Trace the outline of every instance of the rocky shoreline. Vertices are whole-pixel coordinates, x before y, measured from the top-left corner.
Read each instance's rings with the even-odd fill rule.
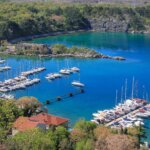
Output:
[[[91,32],[95,30],[75,30],[73,31],[68,31],[56,32],[41,34],[26,36],[22,37],[10,40],[9,39],[9,43],[14,44],[20,42],[26,41],[30,41],[36,38],[42,38],[50,36],[54,36],[61,35],[70,34],[84,32],[90,32],[91,31]]]
[[[37,38],[42,38],[50,36],[55,36],[69,34],[85,32],[122,32],[132,34],[150,34],[150,29],[145,31],[140,31],[128,30],[126,22],[119,22],[112,20],[114,21],[107,19],[107,22],[106,20],[102,20],[102,21],[100,20],[90,19],[92,29],[84,30],[65,31],[63,32],[55,32],[43,34],[41,34],[26,36],[10,40],[9,39],[9,43],[14,44],[20,42],[26,41],[30,41]],[[111,24],[111,28],[110,26],[109,24]],[[99,22],[101,21],[101,23]]]
[[[6,50],[2,52],[0,52],[1,55],[5,55],[22,56],[30,56],[28,57],[35,56],[41,57],[54,58],[70,57],[79,58],[93,58],[109,59],[122,61],[127,60],[123,57],[119,56],[111,56],[105,55],[103,54],[90,49],[84,48],[73,47],[73,48],[68,48],[64,45],[59,45],[60,44],[52,45],[50,46],[46,44],[42,44],[26,43],[19,43],[17,44],[9,44],[9,46],[7,46]],[[66,48],[67,50],[67,52],[64,52],[58,53],[52,49],[56,49],[57,46],[60,50],[62,46],[64,47],[62,49]],[[72,53],[72,49],[74,48],[75,50],[76,51]]]

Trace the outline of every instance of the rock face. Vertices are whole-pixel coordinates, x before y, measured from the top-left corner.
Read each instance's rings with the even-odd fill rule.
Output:
[[[96,18],[94,19],[89,19],[89,21],[91,25],[91,27],[93,30],[105,32],[109,31],[110,32],[128,32],[128,23],[126,21],[122,21],[118,19],[114,18]]]

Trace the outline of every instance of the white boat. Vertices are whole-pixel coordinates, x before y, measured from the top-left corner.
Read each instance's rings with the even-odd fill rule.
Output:
[[[74,81],[71,83],[73,86],[84,87],[85,85],[79,81]]]
[[[72,67],[70,70],[74,72],[79,72],[80,70],[80,69],[76,67]]]
[[[4,66],[4,68],[3,66],[4,70],[10,70],[12,68],[8,66]]]
[[[0,60],[0,64],[3,64],[5,61],[6,60]]]
[[[0,67],[0,71],[4,71],[9,70],[12,68],[8,66],[3,66],[5,67]]]
[[[141,121],[136,121],[134,124],[137,126],[143,126],[145,124]]]
[[[56,78],[61,78],[63,76],[61,74],[57,73],[53,73],[53,76]]]
[[[137,113],[136,116],[139,117],[144,118],[148,118],[150,116],[148,114],[142,113]]]
[[[55,77],[52,73],[50,74],[49,74],[45,77],[46,79],[51,80],[55,79]]]
[[[98,113],[95,113],[91,114],[95,117],[97,117],[101,115]]]
[[[62,69],[61,68],[60,73],[66,75],[70,75],[72,73],[67,69]]]

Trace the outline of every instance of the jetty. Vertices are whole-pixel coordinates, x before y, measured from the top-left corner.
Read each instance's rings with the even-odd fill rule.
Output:
[[[53,103],[61,101],[65,99],[70,98],[77,95],[85,93],[85,90],[82,88],[78,90],[73,92],[68,92],[70,93],[60,96],[56,96],[56,97],[49,100],[46,100],[44,103],[44,105],[52,104]]]

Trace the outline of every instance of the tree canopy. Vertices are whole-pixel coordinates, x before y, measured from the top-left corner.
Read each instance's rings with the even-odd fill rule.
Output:
[[[7,39],[7,40],[23,36],[38,34],[57,32],[61,31],[65,31],[85,29],[91,29],[90,18],[115,18],[121,20],[119,21],[127,22],[130,29],[136,30],[143,30],[146,26],[150,26],[149,11],[150,13],[150,6],[143,6],[134,8],[132,7],[116,5],[102,4],[93,5],[89,4],[62,4],[46,2],[32,2],[28,3],[24,2],[20,3],[6,2],[0,2],[0,39]]]

